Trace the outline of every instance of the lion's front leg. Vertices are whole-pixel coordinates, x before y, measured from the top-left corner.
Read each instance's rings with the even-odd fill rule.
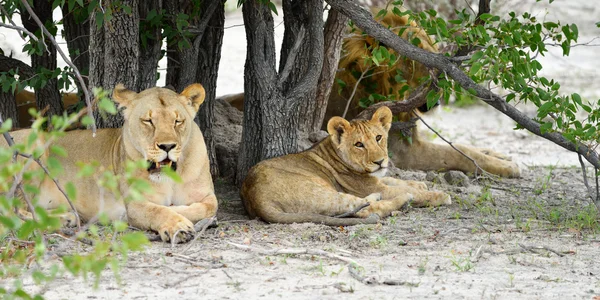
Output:
[[[419,189],[426,190],[428,189],[427,185],[423,182],[419,181],[407,180],[401,180],[396,178],[390,177],[384,177],[379,180],[384,184],[390,186],[401,186],[399,187],[405,186],[414,188]]]
[[[189,220],[194,224],[203,219],[209,218],[215,216],[218,206],[217,197],[212,193],[205,195],[194,193],[189,193],[191,194],[187,197],[191,197],[190,201],[186,202],[192,202],[188,205],[169,206],[169,208],[175,212],[183,216]],[[191,201],[192,199],[198,202]]]
[[[417,207],[434,206],[447,205],[451,204],[451,199],[449,195],[443,192],[433,191],[429,191],[419,188],[415,188],[407,185],[401,186],[391,186],[382,184],[380,188],[382,197],[382,200],[374,203],[370,203],[370,205],[356,214],[363,218],[373,213],[377,214],[381,217],[389,216],[392,212],[400,210],[406,203],[410,202],[410,204]],[[395,179],[398,181],[392,181],[398,183],[405,184],[404,181]]]
[[[173,241],[176,243],[188,242],[193,238],[195,233],[194,224],[184,216],[176,212],[168,207],[149,202],[141,202],[135,201],[127,204],[127,211],[128,223],[132,226],[145,230],[152,230],[158,232],[164,242]]]

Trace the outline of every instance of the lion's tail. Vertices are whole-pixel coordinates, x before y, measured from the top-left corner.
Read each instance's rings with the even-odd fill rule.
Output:
[[[270,212],[266,218],[260,218],[270,223],[281,223],[285,224],[300,223],[305,223],[309,222],[318,224],[322,224],[330,226],[349,226],[361,224],[376,224],[379,218],[339,218],[323,215],[311,213],[296,213],[274,212]]]

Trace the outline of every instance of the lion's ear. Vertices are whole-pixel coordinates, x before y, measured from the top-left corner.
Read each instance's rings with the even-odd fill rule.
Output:
[[[190,106],[193,110],[193,117],[199,109],[200,105],[204,102],[206,94],[205,95],[205,90],[201,84],[196,83],[190,85],[184,89],[181,95],[185,97],[185,101],[184,105]]]
[[[374,112],[373,117],[372,115],[371,122],[373,123],[380,124],[387,130],[389,130],[391,126],[392,118],[392,113],[390,109],[386,106],[382,106]]]
[[[340,117],[335,116],[337,117],[332,117],[328,122],[327,126],[327,130],[329,134],[332,138],[335,143],[340,144],[341,142],[341,136],[346,133],[351,129],[351,127],[350,123],[346,120]]]
[[[115,87],[113,91],[113,95],[112,97],[115,102],[119,104],[119,107],[127,107],[135,97],[137,94],[136,92],[129,90],[121,83],[120,83],[115,86]]]

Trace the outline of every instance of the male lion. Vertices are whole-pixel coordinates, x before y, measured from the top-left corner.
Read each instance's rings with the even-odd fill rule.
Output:
[[[342,90],[341,95],[332,92],[328,105],[325,117],[341,116],[348,107],[346,117],[351,119],[357,116],[363,109],[359,105],[359,99],[366,98],[371,94],[381,94],[399,100],[406,99],[409,95],[409,88],[417,88],[425,75],[429,74],[427,68],[421,64],[403,57],[398,57],[390,67],[386,61],[381,61],[378,65],[370,63],[364,58],[371,56],[371,51],[386,46],[358,30],[344,39],[339,64],[339,70],[335,78],[346,83],[346,88]],[[427,171],[458,170],[468,173],[474,173],[478,171],[472,161],[448,145],[435,144],[421,138],[416,128],[412,130],[410,143],[399,130],[391,129],[389,139],[391,158],[396,167],[407,169],[415,169]],[[436,43],[415,22],[410,20],[408,15],[400,16],[394,13],[391,6],[386,14],[381,17],[376,17],[377,21],[406,40],[417,41],[420,48],[435,53],[439,51]],[[454,145],[459,149],[477,162],[480,167],[489,173],[505,177],[519,177],[520,173],[518,165],[510,161],[508,157],[488,149],[481,149],[470,146],[460,145]],[[408,121],[413,117],[412,113],[402,113],[398,116],[401,121]],[[352,90],[357,85],[353,100],[348,103]],[[373,13],[378,13],[380,9],[373,9]],[[390,53],[395,54],[394,50],[387,48]],[[406,10],[400,7],[401,12]],[[415,114],[420,113],[414,109]]]
[[[209,162],[203,136],[193,119],[205,97],[204,88],[199,84],[191,84],[180,95],[166,88],[152,88],[138,93],[126,89],[123,85],[118,84],[113,92],[114,101],[124,108],[123,113],[125,123],[121,129],[99,129],[95,138],[90,131],[84,130],[69,131],[54,143],[68,151],[68,157],[57,157],[65,170],[59,179],[62,184],[72,181],[78,190],[77,199],[72,200],[82,220],[90,220],[103,211],[112,221],[125,218],[131,226],[146,230],[152,230],[159,233],[163,241],[184,242],[189,241],[195,233],[194,224],[200,220],[214,216],[217,209],[217,202],[209,169]],[[139,172],[138,176],[149,180],[153,190],[145,192],[146,201],[136,201],[124,203],[111,194],[100,195],[100,191],[94,180],[89,178],[78,178],[76,162],[98,161],[103,168],[118,174],[123,173],[126,160],[143,160],[150,162],[148,169]],[[66,200],[52,181],[48,177],[42,182],[38,204],[47,209],[53,209],[62,204],[66,204]],[[169,179],[163,172],[163,168],[170,168],[181,177],[182,183],[177,183]],[[11,133],[18,142],[29,136],[29,130],[22,130]],[[119,189],[122,194],[127,192],[128,186],[126,182],[119,182]],[[65,217],[67,225],[73,225],[74,216],[68,213]]]
[[[392,118],[390,108],[380,107],[370,120],[354,120],[350,122],[340,117],[334,117],[329,120],[327,128],[330,135],[310,149],[300,153],[292,154],[263,161],[252,167],[242,185],[241,194],[245,207],[251,218],[258,217],[270,223],[289,223],[312,222],[334,226],[376,222],[377,218],[368,217],[374,214],[384,218],[410,201],[417,206],[436,206],[451,203],[450,195],[440,192],[429,192],[425,183],[414,181],[405,181],[385,176],[389,162],[387,146],[387,140]],[[371,204],[356,213],[359,218],[335,218],[334,216],[352,211],[366,203]]]

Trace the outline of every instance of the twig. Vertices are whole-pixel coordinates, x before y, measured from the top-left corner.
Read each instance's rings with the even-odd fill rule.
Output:
[[[343,218],[353,216],[355,216],[355,214],[364,208],[365,208],[371,205],[369,204],[371,203],[367,202],[352,210],[353,211],[348,212],[335,216],[337,218]]]
[[[195,236],[193,240],[189,242],[189,244],[185,249],[181,251],[181,253],[185,253],[191,248],[193,244],[199,237],[203,235],[207,228],[214,224],[216,220],[216,216],[210,217],[212,218],[202,220],[196,223],[195,225],[199,225],[198,224],[203,225],[200,230],[195,231],[199,231]],[[204,224],[201,224],[201,222],[204,222]]]
[[[451,146],[452,148],[471,161],[475,166],[476,167],[474,176],[477,178],[477,170],[481,170],[483,174],[492,177],[492,174],[489,173],[481,168],[475,160],[469,156],[459,149],[455,147],[453,143],[449,141],[445,138],[428,124],[417,114],[413,113],[421,122],[445,142]]]
[[[226,243],[240,249],[246,250],[258,253],[262,255],[277,255],[292,254],[297,255],[304,254],[320,256],[326,257],[334,259],[351,264],[360,265],[356,261],[350,258],[345,257],[317,249],[299,249],[295,248],[275,249],[260,249],[244,245],[228,242]]]
[[[57,51],[61,56],[64,61],[72,68],[83,90],[85,97],[87,108],[87,116],[94,120],[92,109],[91,97],[88,89],[86,84],[82,77],[80,72],[76,66],[70,61],[47,28],[43,24],[39,18],[34,12],[27,0],[21,0],[23,5],[42,31],[47,37],[55,47]],[[95,138],[96,132],[96,126],[94,121],[91,125],[92,134]]]
[[[23,27],[13,25],[9,25],[4,23],[0,23],[0,27],[3,27],[20,31],[28,35],[29,37],[37,42],[40,40],[32,33]]]
[[[588,193],[589,198],[590,196],[591,201],[595,203],[596,202],[598,198],[598,194],[597,193],[595,198],[593,195],[593,193],[591,188],[589,185],[587,176],[587,172],[586,167],[582,159],[582,158],[581,154],[578,154],[578,158],[580,163],[583,176],[583,181],[585,186],[586,186]]]
[[[354,86],[351,94],[347,101],[344,111],[341,117],[344,118],[345,118],[352,100],[356,93],[358,87],[365,74],[367,73],[369,69],[367,67],[361,74]]]
[[[561,257],[565,256],[564,255],[564,254],[551,248],[547,246],[527,246],[523,244],[519,243],[518,245],[525,250],[538,254],[536,250],[545,250],[553,253]]]

